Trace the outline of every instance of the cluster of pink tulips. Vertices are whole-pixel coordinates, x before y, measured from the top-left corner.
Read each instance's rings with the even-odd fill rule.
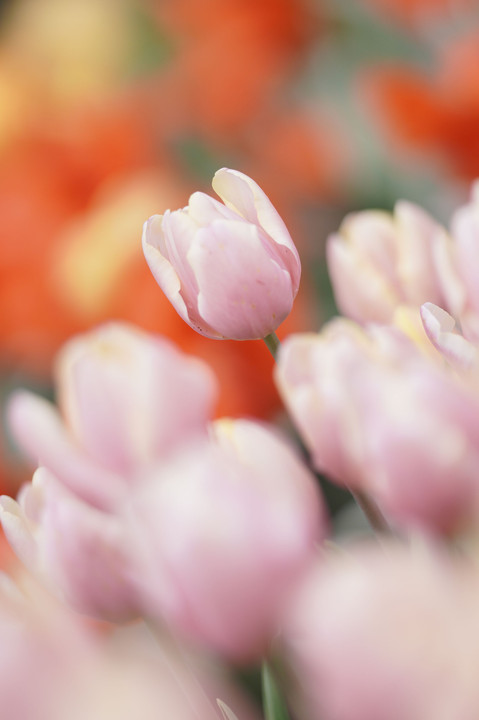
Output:
[[[476,720],[479,707],[479,191],[454,215],[449,232],[418,207],[402,201],[392,214],[368,211],[349,216],[328,242],[328,263],[338,306],[346,317],[336,318],[320,331],[289,336],[280,347],[274,332],[292,308],[301,273],[299,255],[281,218],[257,184],[239,171],[221,169],[212,182],[222,202],[199,192],[192,195],[187,207],[150,218],[144,225],[143,249],[151,271],[178,313],[193,329],[211,338],[264,339],[276,356],[274,380],[307,455],[282,431],[251,419],[213,419],[218,388],[212,372],[202,361],[185,355],[168,340],[115,322],[68,341],[56,364],[56,405],[25,390],[12,395],[8,408],[9,425],[16,442],[38,468],[16,498],[0,499],[3,529],[23,568],[0,582],[0,700],[11,719],[194,720],[255,720],[262,712],[236,678],[234,668],[263,665],[264,718],[276,720]],[[322,496],[316,472],[351,491],[371,522],[371,536],[357,541],[337,537]]]

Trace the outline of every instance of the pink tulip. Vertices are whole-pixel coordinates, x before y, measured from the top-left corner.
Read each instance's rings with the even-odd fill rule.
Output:
[[[138,497],[132,508],[134,546],[132,566],[139,589],[144,598],[146,614],[166,619],[175,631],[237,660],[259,658],[280,625],[282,608],[309,564],[315,551],[315,545],[325,534],[324,509],[313,478],[284,439],[262,425],[249,421],[222,421],[214,425],[214,437],[210,443],[194,444],[187,455],[184,450],[168,467],[163,467]]]
[[[21,583],[21,587],[15,588],[15,592],[5,593],[3,583],[0,592],[0,689],[2,717],[18,720],[65,720],[69,716],[60,714],[60,709],[65,709],[66,695],[72,700],[70,683],[75,677],[77,668],[91,658],[92,640],[83,626],[68,615],[63,608],[39,591],[31,582],[17,576]]]
[[[433,362],[410,342],[389,328],[372,327],[366,332],[346,320],[338,320],[327,326],[320,335],[299,335],[288,338],[281,348],[276,375],[278,387],[311,453],[316,468],[326,473],[335,481],[369,492],[390,520],[403,525],[419,525],[449,533],[477,516],[479,495],[477,468],[479,464],[479,399],[470,389],[439,364]]]
[[[448,309],[450,307],[454,316],[460,320],[462,329],[466,338],[479,342],[479,293],[477,280],[479,271],[479,182],[473,188],[471,200],[468,204],[462,207],[454,214],[451,225],[451,231],[454,243],[453,248],[443,263],[448,271],[455,281],[453,287],[455,291],[451,296]]]
[[[255,182],[240,172],[224,168],[216,172],[212,185],[224,204],[201,192],[193,193],[186,208],[151,217],[145,224],[143,232],[143,248],[146,260],[157,282],[180,316],[196,331],[208,337],[244,340],[265,337],[276,329],[289,313],[298,290],[301,269],[298,253],[282,220],[267,197]]]
[[[67,487],[85,501],[102,508],[112,507],[132,486],[150,464],[155,463],[191,434],[204,433],[211,414],[216,391],[215,381],[208,367],[199,360],[183,354],[167,341],[121,323],[111,323],[68,342],[60,353],[56,367],[58,410],[50,403],[28,392],[18,392],[10,399],[9,418],[15,438],[33,461],[46,467]]]
[[[317,568],[303,589],[292,611],[286,630],[296,675],[300,684],[299,693],[304,717],[340,720],[470,720],[479,716],[479,688],[475,671],[479,662],[479,584],[474,568],[454,563],[452,555],[445,556],[424,547],[413,550],[391,545],[337,555]]]
[[[426,332],[431,342],[451,364],[453,366],[461,370],[471,368],[479,365],[479,354],[476,346],[465,338],[456,328],[456,323],[453,317],[441,308],[431,303],[425,303],[421,308],[421,317]]]
[[[17,502],[6,496],[0,497],[0,518],[8,541],[22,562],[55,593],[80,612],[111,621],[122,621],[138,614],[138,604],[131,586],[127,579],[127,557],[126,546],[127,538],[119,518],[89,506],[62,487],[43,467],[34,474],[33,482],[22,489]]]
[[[379,211],[365,211],[350,215],[345,218],[338,233],[329,237],[327,247],[328,266],[337,303],[342,313],[359,322],[390,322],[398,305],[404,304],[416,307],[427,301],[442,305],[444,297],[436,266],[436,245],[446,237],[445,231],[422,209],[408,202],[397,202],[393,215]]]
[[[162,717],[178,720],[219,720],[220,714],[214,698],[223,698],[239,709],[241,720],[253,720],[255,716],[239,693],[210,670],[190,661],[186,663],[173,655],[171,647],[148,634],[143,626],[138,624],[120,632],[93,634],[79,616],[66,612],[65,608],[43,593],[27,578],[21,576],[15,592],[5,592],[5,583],[0,584],[0,689],[2,716],[14,720],[84,720],[90,718],[105,720],[157,720]]]

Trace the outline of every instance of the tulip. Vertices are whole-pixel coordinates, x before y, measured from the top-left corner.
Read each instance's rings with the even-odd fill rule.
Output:
[[[431,303],[425,303],[421,308],[421,317],[425,331],[431,342],[453,366],[459,369],[466,369],[478,366],[478,352],[477,347],[457,331],[455,319],[441,308]]]
[[[311,719],[321,717],[337,720],[433,720],[455,718],[474,718],[479,716],[479,690],[474,671],[479,661],[479,585],[473,567],[454,563],[453,558],[431,548],[423,547],[412,550],[390,544],[382,547],[356,549],[322,563],[309,578],[293,606],[285,631],[292,654],[291,659],[295,672],[301,683],[299,693],[304,714]]]
[[[457,210],[452,219],[451,226],[451,232],[453,239],[453,245],[448,254],[443,251],[443,274],[446,279],[452,278],[446,286],[449,290],[449,302],[448,307],[454,316],[460,320],[462,330],[466,338],[475,341],[479,341],[479,294],[477,281],[479,270],[479,183],[474,184],[470,202]]]
[[[267,197],[255,182],[240,172],[224,168],[216,172],[212,185],[224,204],[201,192],[193,193],[186,208],[151,217],[145,224],[143,232],[143,248],[146,260],[157,282],[180,316],[196,331],[210,338],[246,340],[266,337],[276,329],[289,313],[298,290],[301,270],[298,253],[282,220]]]
[[[0,497],[0,517],[6,537],[19,558],[31,572],[61,598],[78,611],[103,619],[114,621],[124,621],[138,613],[134,593],[127,579],[126,535],[118,517],[104,513],[84,503],[60,485],[47,470],[41,468],[36,471],[32,483],[23,487],[19,494],[18,502],[7,496]]]
[[[13,395],[9,408],[9,420],[15,438],[33,461],[49,469],[60,482],[86,501],[100,508],[112,507],[150,464],[154,464],[191,434],[206,433],[206,423],[210,419],[216,392],[215,380],[209,368],[199,360],[184,355],[165,339],[153,336],[124,324],[110,323],[69,341],[60,352],[56,368],[58,410],[51,403],[28,392],[21,391]]]
[[[193,445],[188,453],[184,451],[156,474],[132,504],[132,570],[147,615],[165,620],[184,637],[220,652],[235,660],[259,659],[280,625],[283,605],[311,563],[317,542],[324,537],[326,526],[323,505],[312,476],[283,437],[252,421],[223,421],[214,425],[212,441]]]
[[[372,327],[366,331],[346,320],[335,320],[318,335],[310,334],[291,336],[282,346],[276,371],[276,381],[281,394],[311,454],[314,466],[335,481],[370,494],[388,518],[399,525],[424,527],[440,532],[454,532],[477,517],[479,497],[477,470],[479,459],[479,398],[446,368],[434,362],[405,337],[388,327]]]
[[[327,243],[327,259],[336,301],[342,313],[359,322],[390,322],[398,305],[410,305],[417,308],[427,300],[442,306],[444,295],[436,266],[436,246],[441,242],[446,242],[446,232],[425,211],[409,202],[397,202],[393,215],[379,211],[365,211],[350,215],[345,218],[338,233],[331,235]]]

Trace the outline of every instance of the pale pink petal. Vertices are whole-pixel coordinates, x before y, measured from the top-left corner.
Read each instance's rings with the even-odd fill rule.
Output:
[[[292,278],[293,294],[296,295],[299,285],[301,271],[299,255],[284,222],[263,190],[248,176],[238,171],[222,168],[216,172],[212,182],[213,188],[226,205],[234,210],[251,223],[261,226],[280,248],[281,257]]]
[[[245,340],[263,337],[275,330],[290,312],[294,297],[291,278],[288,272],[272,260],[261,239],[258,227],[240,222],[218,220],[209,227],[198,232],[188,257],[201,289],[198,300],[198,308],[202,319],[222,336]],[[232,269],[234,268],[234,285],[231,281]]]
[[[336,303],[343,314],[359,322],[388,322],[400,302],[396,291],[388,281],[386,276],[378,271],[355,247],[346,243],[341,235],[333,234],[328,238],[326,248],[327,264],[333,287]]]
[[[78,336],[65,345],[58,358],[57,371],[59,403],[66,423],[80,446],[102,465],[122,474],[127,482],[134,479],[144,467],[168,452],[189,433],[202,432],[212,414],[216,393],[216,381],[209,367],[199,360],[181,353],[168,341],[122,323],[109,323],[87,334]],[[192,404],[191,397],[197,400]]]
[[[29,523],[23,511],[18,503],[8,496],[0,496],[0,518],[6,538],[19,559],[23,562],[26,567],[33,571],[37,570],[38,558],[38,548]]]
[[[67,601],[79,611],[104,619],[123,622],[136,614],[136,605],[132,589],[127,579],[127,555],[125,530],[117,517],[99,511],[83,503],[60,488],[50,485],[45,488],[45,504],[41,530],[42,561],[46,574],[62,591]]]
[[[8,413],[9,422],[15,438],[21,447],[36,464],[43,465],[53,472],[64,484],[81,497],[90,502],[101,507],[109,506],[124,492],[124,480],[119,476],[100,466],[86,455],[81,448],[75,445],[66,432],[59,414],[51,403],[29,392],[20,391],[13,394],[9,402]]]
[[[145,222],[143,229],[142,243],[144,255],[147,263],[156,281],[166,296],[180,316],[188,323],[188,315],[186,305],[181,295],[181,286],[180,279],[167,254],[166,253],[164,235],[162,227],[162,216],[158,215],[154,215]]]
[[[445,231],[427,213],[418,206],[405,201],[401,201],[396,204],[394,214],[398,230],[398,266],[397,270],[406,299],[413,304],[421,304],[427,300],[436,303],[442,302],[443,297],[436,272],[431,271],[434,267],[433,250],[435,240]]]
[[[474,345],[467,340],[455,330],[455,322],[454,318],[438,306],[428,302],[421,306],[421,316],[425,330],[430,340],[437,349],[451,362],[465,368],[470,367],[477,362],[477,350]]]
[[[195,192],[190,196],[188,206],[188,213],[190,217],[197,225],[197,227],[205,226],[220,218],[235,220],[241,220],[242,216],[214,198],[202,192]]]
[[[457,211],[452,220],[452,234],[456,242],[457,261],[461,277],[466,287],[468,300],[474,309],[475,313],[479,314],[479,284],[477,280],[479,276],[479,209],[474,205],[468,205]]]

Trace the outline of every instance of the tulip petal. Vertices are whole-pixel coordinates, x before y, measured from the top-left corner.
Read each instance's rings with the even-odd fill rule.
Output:
[[[455,322],[451,315],[432,303],[425,303],[421,308],[421,316],[425,330],[432,344],[451,362],[464,368],[469,367],[477,361],[477,351],[473,344],[471,343],[458,333],[454,332]]]
[[[290,274],[272,259],[260,237],[260,231],[256,226],[240,222],[217,220],[207,228],[199,230],[188,254],[188,259],[194,271],[201,289],[198,298],[198,308],[201,318],[223,336],[244,340],[264,337],[274,331],[291,310],[294,294]],[[231,283],[232,272],[236,282]]]
[[[6,538],[19,559],[23,562],[25,566],[31,570],[35,570],[37,565],[38,551],[37,545],[24,512],[18,503],[8,496],[0,496],[0,519]]]
[[[162,227],[162,223],[163,217],[159,215],[154,215],[147,220],[143,226],[142,245],[145,258],[148,265],[156,281],[166,296],[182,319],[189,323],[188,313],[185,302],[181,295],[181,283],[178,275],[169,259],[165,243],[164,233]]]
[[[366,319],[371,322],[388,322],[399,302],[399,299],[387,279],[386,275],[378,272],[374,266],[365,261],[361,250],[350,244],[346,244],[340,234],[334,234],[328,237],[326,248],[327,262],[337,304],[342,313],[354,320],[360,322]]]
[[[261,226],[277,245],[277,249],[281,258],[291,275],[292,279],[293,295],[296,295],[299,285],[301,271],[299,255],[283,220],[259,185],[246,175],[238,171],[222,168],[216,172],[212,182],[213,189],[228,207],[234,210],[251,223]]]
[[[58,413],[51,403],[29,392],[19,391],[12,396],[8,407],[10,425],[20,446],[34,462],[46,466],[68,487],[79,496],[99,507],[109,506],[123,489],[124,481],[117,475],[101,467],[95,462],[90,460],[68,437]]]
[[[130,619],[135,613],[135,604],[132,591],[126,577],[126,560],[125,533],[118,518],[89,506],[68,493],[55,483],[48,483],[45,487],[45,505],[41,531],[42,560],[48,577],[60,587],[66,598],[77,610],[102,618],[118,622]]]

